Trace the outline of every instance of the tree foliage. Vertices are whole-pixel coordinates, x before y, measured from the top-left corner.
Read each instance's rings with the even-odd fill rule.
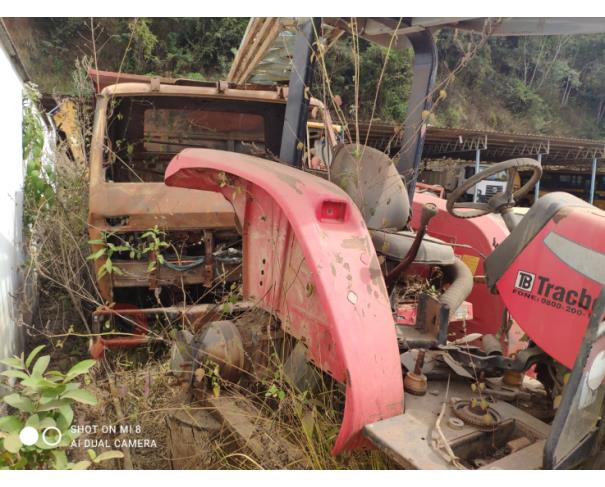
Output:
[[[605,35],[580,35],[576,36],[493,37],[456,73],[454,82],[447,87],[447,99],[440,103],[431,120],[440,125],[526,132],[537,132],[598,138],[605,135]],[[43,92],[69,92],[69,82],[62,85],[61,76],[67,79],[76,59],[89,56],[100,69],[211,80],[224,79],[246,28],[248,18],[53,18],[31,20],[37,34],[37,60],[30,69],[40,70],[39,83]],[[362,119],[372,116],[383,121],[402,121],[405,116],[412,75],[412,53],[408,51],[387,53],[387,49],[360,40],[358,50],[354,49],[350,36],[343,36],[326,55],[325,61],[332,93],[342,96],[344,114],[349,116],[357,111]],[[448,29],[435,33],[439,54],[438,82],[450,76],[478,38],[477,34]],[[312,95],[322,98],[327,94],[317,82]],[[355,66],[359,66],[359,99],[356,101]],[[387,60],[382,81],[377,83]]]
[[[445,103],[441,112],[437,114],[439,122],[444,125],[460,125],[508,130],[554,133],[587,137],[602,137],[605,133],[603,118],[605,114],[605,35],[576,35],[578,36],[492,37],[459,75],[449,92],[455,94]],[[437,37],[440,60],[440,78],[451,71],[466,44],[473,41],[471,34],[448,30],[441,30]]]
[[[46,71],[45,76],[39,73],[41,89],[46,92],[70,92],[68,77],[76,60],[88,56],[99,69],[145,74],[151,74],[212,80],[225,78],[232,60],[247,26],[248,18],[93,18],[68,18],[48,18],[32,19],[30,28],[36,33],[36,44],[29,47],[36,51],[33,56],[39,63],[32,62],[31,68],[35,76],[38,69]]]
[[[403,52],[392,50],[360,40],[358,52],[354,49],[350,37],[345,37],[333,46],[326,57],[326,69],[332,93],[341,97],[345,114],[351,118],[356,109],[355,88],[355,63],[359,63],[359,118],[367,121],[373,114],[375,119],[390,122],[402,122],[407,112],[407,102],[412,82],[412,53],[407,50]],[[316,84],[321,87],[323,70],[317,69]],[[321,88],[317,87],[313,91],[317,97]],[[382,82],[380,81],[383,70]]]
[[[93,465],[107,460],[124,457],[121,451],[107,451],[99,455],[88,449],[90,460],[75,462],[68,459],[72,442],[78,438],[79,433],[71,428],[74,420],[74,408],[77,403],[88,405],[97,405],[97,398],[79,382],[82,375],[90,384],[89,370],[96,364],[96,360],[84,360],[77,363],[65,373],[55,370],[48,370],[51,358],[49,354],[37,357],[44,347],[42,344],[29,353],[27,357],[23,354],[0,361],[8,370],[0,372],[0,381],[7,382],[12,392],[4,396],[0,400],[10,408],[11,414],[0,417],[0,470],[41,469],[86,469]],[[26,428],[30,430],[28,439],[23,433]]]

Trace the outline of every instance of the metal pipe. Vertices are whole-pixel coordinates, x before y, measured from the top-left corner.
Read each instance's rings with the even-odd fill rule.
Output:
[[[597,160],[596,156],[592,158],[591,179],[590,190],[589,199],[589,203],[593,205],[595,188],[596,176],[597,164]]]
[[[98,337],[92,341],[89,348],[89,352],[92,358],[98,360],[102,358],[106,349],[117,348],[133,348],[147,343],[153,340],[147,335],[137,335],[128,337],[120,338],[105,339],[101,337]]]
[[[117,314],[121,312],[128,313],[131,317],[129,321],[135,326],[131,336],[112,338],[107,339],[101,336],[93,338],[89,346],[89,352],[94,359],[99,359],[103,356],[106,349],[111,348],[124,348],[135,347],[148,342],[150,338],[149,335],[149,328],[147,316],[141,312],[136,306],[118,303],[112,310]],[[98,316],[105,314],[103,313],[96,313],[93,318],[98,322]]]
[[[432,103],[431,96],[435,81],[437,68],[437,51],[435,42],[431,33],[427,30],[406,35],[412,45],[414,52],[414,58],[413,77],[411,93],[408,102],[408,113],[405,119],[406,129],[404,133],[400,158],[397,165],[398,172],[405,178],[410,205],[412,204],[424,142],[426,129],[426,112],[431,110]]]
[[[94,315],[107,316],[112,316],[151,315],[155,314],[160,315],[184,315],[189,315],[204,314],[220,308],[222,309],[220,305],[207,303],[194,305],[161,307],[152,308],[120,309],[105,307],[99,308],[93,312]],[[245,311],[254,307],[254,303],[247,301],[240,301],[231,305],[230,310],[234,312]]]
[[[475,152],[475,175],[479,173],[480,171],[480,157],[481,149],[477,148]],[[477,202],[478,198],[478,187],[479,186],[475,185],[473,197],[473,202]]]
[[[539,198],[540,184],[540,180],[539,178],[535,186],[535,191],[534,202],[536,202]],[[538,161],[541,165],[542,159],[542,153],[538,153],[537,158]]]
[[[422,374],[422,369],[424,364],[426,351],[422,349],[418,351],[418,353],[417,358],[415,364],[414,370],[414,374],[418,375]]]

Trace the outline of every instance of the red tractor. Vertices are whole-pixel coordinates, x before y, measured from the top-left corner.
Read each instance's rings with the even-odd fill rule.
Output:
[[[374,149],[343,146],[337,151],[331,168],[332,182],[278,163],[244,155],[204,149],[185,149],[169,164],[165,180],[168,185],[219,192],[232,203],[242,230],[244,298],[276,316],[286,332],[305,344],[308,360],[347,388],[344,415],[334,454],[373,443],[405,466],[416,468],[565,468],[578,465],[596,453],[601,445],[605,359],[602,318],[605,309],[604,272],[605,247],[597,236],[605,225],[604,212],[570,195],[555,192],[540,199],[519,222],[511,211],[515,199],[529,191],[542,172],[538,162],[523,158],[494,165],[493,171],[531,169],[534,177],[517,192],[498,193],[487,203],[455,203],[466,187],[459,188],[447,201],[419,193],[417,232],[406,229],[410,209],[404,184],[388,157]],[[491,320],[472,318],[464,301],[474,293],[495,309]],[[407,287],[417,275],[433,281],[433,293],[421,292],[412,305],[405,301]],[[510,336],[517,324],[528,338],[523,349]],[[474,276],[468,262],[479,254]],[[482,173],[467,181],[470,186],[486,175]],[[427,237],[427,228],[445,238]],[[510,353],[509,341],[516,345],[516,353]],[[412,310],[415,320],[401,315]],[[492,216],[501,215],[506,227]],[[535,378],[523,376],[531,370]]]
[[[167,185],[221,193],[233,206],[242,236],[244,299],[277,318],[282,329],[302,346],[307,360],[346,388],[343,421],[332,453],[375,445],[403,466],[422,469],[449,468],[496,469],[569,468],[588,465],[602,449],[605,364],[604,290],[605,271],[605,213],[570,194],[552,193],[538,200],[525,216],[516,215],[511,208],[540,180],[541,164],[529,158],[502,162],[468,180],[445,200],[425,191],[413,193],[422,143],[421,135],[397,166],[381,151],[355,144],[337,146],[326,178],[283,164],[247,155],[207,149],[185,149],[170,162],[164,178]],[[212,354],[232,381],[245,366],[242,349],[248,349],[248,328],[225,321],[213,323],[198,342],[202,348],[209,333],[226,346],[212,348]],[[483,203],[459,203],[459,198],[478,182],[501,170],[509,174],[507,189]],[[520,170],[532,171],[527,183],[514,192],[512,180]],[[411,33],[415,49],[431,38]],[[402,179],[406,156],[411,161],[412,177]],[[290,119],[286,108],[286,120],[301,128],[300,109]],[[288,102],[296,103],[296,86],[291,85]],[[431,68],[427,69],[425,91],[431,87]]]

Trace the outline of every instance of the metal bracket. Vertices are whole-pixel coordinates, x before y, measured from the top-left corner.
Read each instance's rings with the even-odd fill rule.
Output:
[[[225,93],[229,86],[229,83],[225,81],[218,81],[217,84],[217,92],[220,93]]]
[[[203,267],[203,283],[205,287],[211,287],[214,280],[214,268],[215,266],[213,253],[214,251],[214,242],[213,233],[208,230],[203,230],[204,245],[205,257]]]
[[[518,372],[522,372],[527,370],[533,365],[542,359],[546,358],[546,354],[538,347],[530,347],[519,352],[514,358],[510,358],[499,355],[485,355],[478,347],[468,347],[464,349],[459,347],[450,347],[446,346],[441,348],[447,350],[454,359],[465,366],[487,371],[496,369],[503,370],[508,370]]]
[[[151,91],[154,92],[159,92],[161,83],[159,77],[153,77],[152,79],[151,77],[150,83]]]
[[[419,295],[418,304],[417,318],[415,327],[417,330],[430,336],[436,345],[441,345],[446,343],[449,323],[449,308],[441,303],[434,297],[425,293]]]

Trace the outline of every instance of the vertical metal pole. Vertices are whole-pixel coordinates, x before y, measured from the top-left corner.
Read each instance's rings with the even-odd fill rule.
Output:
[[[593,205],[594,199],[595,186],[596,178],[597,162],[597,158],[595,155],[592,160],[591,177],[590,191],[589,198],[589,203]]]
[[[480,171],[480,155],[481,149],[476,149],[475,166],[475,175],[479,173]],[[475,185],[473,197],[473,202],[477,202],[478,198],[478,189],[477,185]]]
[[[535,202],[539,199],[540,187],[540,180],[539,178],[535,186],[535,191],[534,202]],[[541,164],[542,160],[542,153],[538,153],[537,159],[540,164]]]
[[[403,148],[397,166],[399,174],[404,177],[410,202],[412,203],[423,149],[426,127],[425,112],[430,110],[432,103],[431,96],[435,81],[437,68],[437,51],[434,39],[429,31],[414,32],[407,36],[413,48],[414,54],[414,61],[412,87],[408,102],[408,113],[405,120],[405,129],[402,144]]]
[[[290,165],[299,166],[301,162],[302,150],[306,139],[305,134],[307,121],[310,92],[313,76],[314,53],[316,38],[316,32],[319,33],[321,28],[321,18],[313,18],[300,26],[297,33],[288,90],[288,96],[285,113],[280,152],[280,160]]]

